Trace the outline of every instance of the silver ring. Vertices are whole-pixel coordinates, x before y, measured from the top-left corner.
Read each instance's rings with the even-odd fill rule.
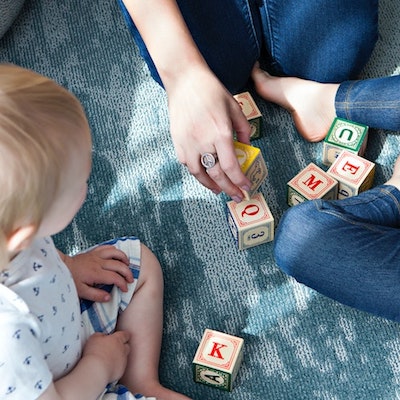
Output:
[[[214,167],[218,160],[218,157],[216,153],[211,153],[207,152],[202,154],[200,160],[202,165],[207,169]]]

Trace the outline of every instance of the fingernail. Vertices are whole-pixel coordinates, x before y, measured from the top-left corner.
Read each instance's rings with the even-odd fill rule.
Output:
[[[233,200],[237,203],[240,203],[242,200],[243,199],[238,196],[233,196],[232,199]]]
[[[250,200],[250,196],[248,191],[242,189],[242,193],[244,197],[244,198],[246,201]]]
[[[243,185],[245,186],[240,187],[247,192],[251,191],[250,190],[250,187],[247,185]]]

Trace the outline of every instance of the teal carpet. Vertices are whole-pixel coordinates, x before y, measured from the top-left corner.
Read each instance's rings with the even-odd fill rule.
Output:
[[[156,253],[163,267],[165,278],[165,320],[160,373],[162,384],[200,400],[359,399],[400,399],[400,326],[338,304],[295,282],[277,269],[272,256],[272,242],[246,251],[236,251],[226,220],[224,196],[214,196],[205,189],[177,162],[170,136],[165,94],[151,79],[126,28],[115,1],[99,0],[61,1],[37,0],[27,2],[11,28],[0,41],[0,59],[31,68],[52,78],[76,94],[85,107],[93,133],[93,167],[87,202],[66,231],[55,238],[58,246],[64,251],[72,253],[112,237],[135,234]],[[269,177],[261,187],[277,223],[286,207],[286,182],[311,161],[321,165],[321,144],[307,144],[296,132],[286,111],[255,98],[264,116],[263,137],[253,144],[261,148],[269,170]],[[228,393],[193,382],[191,363],[205,327],[245,338],[244,359],[232,392]],[[380,38],[375,52],[363,75],[369,77],[397,73],[400,66],[400,36],[397,25],[400,15],[399,2],[386,0],[381,3]],[[399,148],[399,137],[395,132],[371,131],[366,157],[377,163],[376,184],[383,183],[390,173]]]

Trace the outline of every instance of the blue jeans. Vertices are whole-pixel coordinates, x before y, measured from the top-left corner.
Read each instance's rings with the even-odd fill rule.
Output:
[[[377,39],[378,14],[378,0],[203,0],[177,0],[178,5],[196,43],[208,64],[224,85],[233,93],[239,92],[245,87],[255,61],[261,58],[262,64],[274,74],[296,76],[323,82],[340,82],[350,79],[355,79],[368,60]],[[162,85],[160,78],[142,39],[121,0],[118,0],[130,30],[149,68],[154,79]]]
[[[400,191],[390,185],[382,185],[353,197],[342,200],[326,201],[320,200],[308,201],[292,207],[283,215],[276,233],[274,252],[277,264],[286,273],[302,283],[335,300],[347,305],[391,320],[400,321]]]
[[[355,81],[346,81],[341,84],[337,92],[335,102],[336,114],[340,117],[365,124],[371,127],[396,131],[400,131],[400,75],[387,77]]]

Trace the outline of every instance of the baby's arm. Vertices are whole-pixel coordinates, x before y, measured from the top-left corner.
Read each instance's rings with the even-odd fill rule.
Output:
[[[75,400],[96,399],[103,391],[108,383],[118,380],[124,373],[130,348],[129,343],[130,336],[128,332],[124,331],[119,331],[108,336],[97,333],[91,336],[86,343],[81,360],[69,374],[51,384],[39,398],[41,400],[55,400],[68,399]]]
[[[60,256],[71,272],[80,298],[86,299],[99,302],[108,301],[110,298],[109,293],[94,286],[104,284],[117,286],[124,292],[126,292],[128,283],[132,283],[134,279],[131,271],[129,267],[129,260],[125,253],[111,245],[101,245],[87,252],[78,254],[72,257],[66,255],[59,251]]]

